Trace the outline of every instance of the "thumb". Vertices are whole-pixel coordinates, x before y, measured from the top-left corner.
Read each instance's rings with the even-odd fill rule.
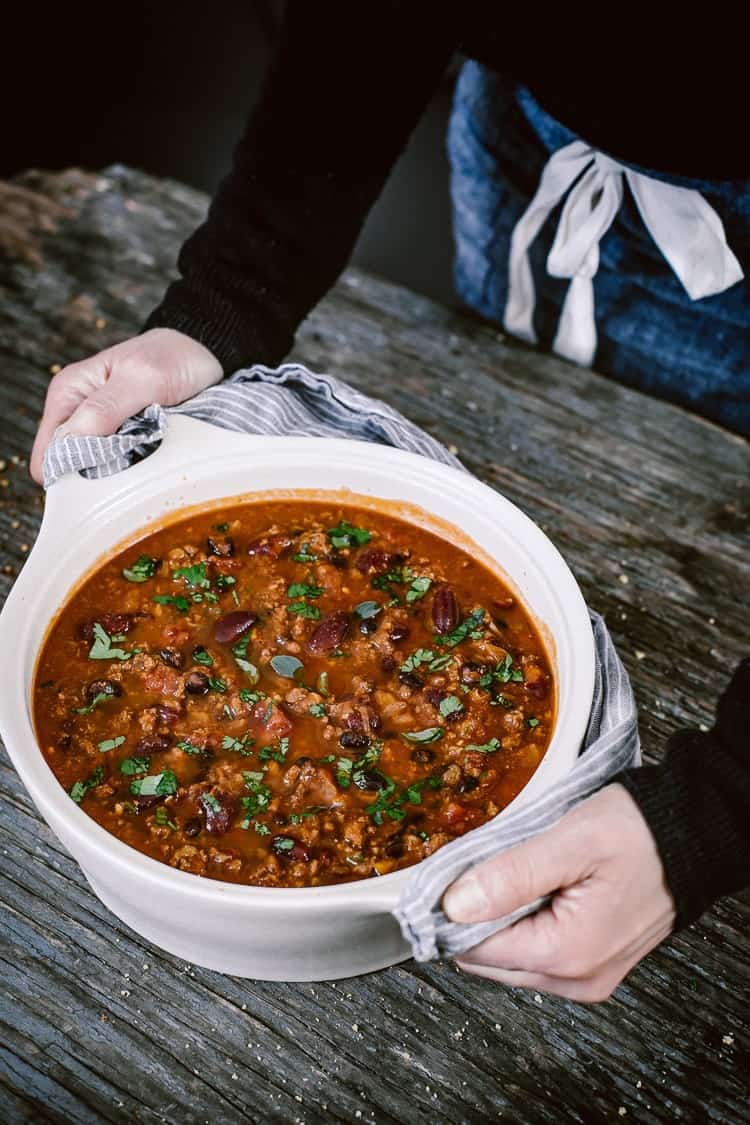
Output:
[[[152,373],[145,370],[141,373],[129,370],[125,378],[114,372],[107,382],[94,391],[77,407],[68,420],[58,431],[59,435],[73,434],[85,436],[100,436],[113,434],[126,419],[160,398],[160,391]]]
[[[566,834],[555,827],[516,846],[471,869],[448,888],[443,899],[443,910],[450,920],[457,922],[481,922],[504,916],[532,902],[539,897],[556,891],[580,877],[580,872],[571,870],[569,850],[564,846]]]

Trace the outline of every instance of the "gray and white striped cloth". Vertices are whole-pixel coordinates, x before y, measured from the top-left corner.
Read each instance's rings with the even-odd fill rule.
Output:
[[[243,371],[176,407],[152,406],[126,422],[113,437],[58,436],[48,447],[44,464],[45,488],[65,474],[76,470],[97,478],[112,475],[153,450],[165,434],[170,413],[182,413],[236,431],[258,434],[346,437],[392,445],[460,468],[460,464],[443,446],[386,404],[368,397],[332,377],[314,374],[299,365],[287,364],[275,370],[258,365]],[[629,681],[602,618],[591,612],[597,656],[594,702],[580,758],[564,783],[515,812],[492,821],[444,847],[414,869],[394,913],[418,961],[457,955],[523,916],[540,908],[547,900],[541,899],[502,919],[478,925],[450,924],[440,908],[443,892],[465,869],[551,826],[571,808],[624,769],[640,763],[636,707]]]

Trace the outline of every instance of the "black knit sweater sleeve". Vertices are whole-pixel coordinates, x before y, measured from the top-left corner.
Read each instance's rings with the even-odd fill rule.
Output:
[[[374,6],[329,0],[322,4],[290,0],[276,53],[258,104],[235,151],[233,169],[213,200],[207,219],[184,245],[179,256],[180,279],[172,284],[144,327],[172,327],[207,345],[227,373],[251,362],[278,363],[290,349],[297,326],[334,282],[348,260],[366,216],[441,77],[452,52],[452,39],[441,26],[440,14],[425,22],[423,4],[400,5],[392,0],[381,0],[374,19]]]
[[[719,703],[715,726],[709,733],[691,730],[679,731],[668,740],[666,758],[662,764],[628,771],[618,778],[636,800],[654,835],[677,910],[676,929],[691,923],[717,898],[750,885],[750,657],[741,663]]]

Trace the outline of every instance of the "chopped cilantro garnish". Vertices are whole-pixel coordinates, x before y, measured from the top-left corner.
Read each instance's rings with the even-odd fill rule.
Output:
[[[243,777],[246,788],[251,791],[251,795],[242,798],[241,803],[245,811],[245,817],[239,826],[247,830],[250,826],[250,820],[257,813],[265,812],[271,799],[271,790],[263,784],[263,771],[243,771]]]
[[[152,599],[156,603],[164,605],[171,605],[180,613],[187,613],[190,608],[190,604],[189,599],[181,595],[154,595]]]
[[[281,853],[285,853],[291,851],[295,844],[295,840],[290,837],[276,836],[273,841],[272,844],[274,851]]]
[[[150,763],[149,759],[145,757],[133,757],[122,760],[119,767],[121,773],[128,776],[132,776],[139,773],[147,773]]]
[[[234,657],[238,666],[248,677],[252,684],[257,684],[260,678],[260,674],[258,668],[251,662],[239,657]]]
[[[177,568],[172,572],[172,579],[183,579],[186,585],[193,588],[209,589],[210,583],[207,574],[208,566],[207,562],[203,562],[189,566]]]
[[[239,690],[239,698],[244,703],[254,704],[266,698],[266,693],[262,691],[253,691],[244,688]]]
[[[485,633],[480,627],[484,620],[485,612],[482,608],[477,608],[454,629],[448,634],[441,636],[435,635],[433,639],[434,643],[443,646],[454,647],[466,639],[480,639]]]
[[[422,598],[430,588],[433,580],[428,577],[418,577],[413,579],[406,593],[405,598],[406,602],[410,604]]]
[[[222,740],[222,749],[238,753],[244,756],[249,756],[252,752],[251,748],[255,742],[247,732],[241,739],[236,739],[229,735],[224,736]]]
[[[323,718],[326,714],[326,709],[324,703],[313,703],[308,707],[309,714],[316,718]]]
[[[91,789],[95,788],[101,784],[103,780],[103,769],[100,765],[91,774],[87,779],[81,780],[74,782],[68,794],[75,803],[80,804],[82,800]]]
[[[302,598],[307,597],[315,599],[321,596],[324,592],[323,587],[308,584],[306,583],[296,582],[289,585],[287,591],[288,598]]]
[[[354,611],[361,619],[369,619],[374,617],[382,611],[383,607],[380,603],[370,600],[359,603],[356,607]]]
[[[467,746],[467,750],[486,754],[493,753],[501,749],[501,743],[499,739],[494,737],[484,744],[470,744]]]
[[[131,781],[130,790],[133,795],[140,796],[168,796],[176,793],[178,786],[177,778],[172,770],[165,770],[157,775],[149,775],[144,778]]]
[[[298,552],[292,556],[294,561],[301,563],[312,563],[318,561],[318,556],[310,552],[309,545],[306,543],[302,543]]]
[[[269,662],[271,667],[276,674],[284,678],[293,679],[304,667],[303,663],[297,658],[293,656],[284,654],[280,654],[271,658]]]
[[[188,739],[177,741],[176,748],[190,755],[202,755],[204,752],[203,748],[196,746]]]
[[[228,589],[236,584],[236,578],[230,575],[220,574],[215,579],[216,587],[222,590]]]
[[[216,796],[210,793],[205,792],[200,795],[200,802],[205,806],[215,813],[219,813],[222,811],[222,807],[221,803]]]
[[[461,713],[464,709],[464,705],[456,695],[448,695],[441,700],[438,707],[439,713],[443,718],[447,718],[452,715]]]
[[[341,549],[353,546],[361,546],[371,541],[373,535],[365,529],[353,526],[343,519],[336,527],[327,530],[327,534],[334,549]]]
[[[306,619],[317,620],[320,618],[320,610],[316,607],[309,604],[303,601],[295,601],[288,604],[287,608],[289,613]]]
[[[223,693],[227,691],[227,683],[223,679],[208,677],[208,683],[209,689],[216,692]]]
[[[113,738],[104,740],[98,743],[98,752],[106,752],[117,748],[125,742],[125,736],[120,735]]]
[[[433,652],[427,649],[419,648],[406,659],[400,666],[401,671],[406,673],[414,671],[422,665],[432,660],[434,656]]]
[[[154,819],[156,824],[162,826],[168,826],[174,831],[178,828],[175,822],[169,819],[169,814],[167,810],[164,806],[160,806],[155,809]]]
[[[537,727],[540,723],[539,719],[533,717],[529,717],[526,721],[529,728],[533,729]]]
[[[141,650],[136,649],[129,651],[116,647],[112,647],[112,642],[118,642],[124,640],[124,635],[120,634],[109,636],[99,622],[94,622],[93,627],[93,634],[94,638],[92,646],[88,654],[88,659],[115,660],[126,661]]]
[[[350,758],[342,757],[338,759],[336,767],[336,779],[341,788],[349,788],[351,781],[351,777],[354,763]]]
[[[75,714],[85,715],[91,713],[100,703],[105,701],[111,697],[109,693],[102,692],[96,694],[88,705],[74,710]]]
[[[280,738],[276,747],[266,746],[260,749],[258,753],[259,760],[267,760],[272,759],[284,765],[289,748],[290,742],[288,737]]]
[[[223,533],[229,530],[230,524],[227,522],[219,522],[214,525],[214,530]]]
[[[123,568],[122,573],[123,577],[130,582],[135,583],[142,583],[153,577],[160,560],[141,554],[133,564],[131,568]]]
[[[192,658],[194,662],[203,666],[213,666],[214,662],[212,657],[208,651],[202,646],[197,646],[193,649]]]
[[[443,728],[439,727],[431,727],[416,731],[403,733],[402,737],[412,742],[421,743],[426,743],[438,741],[442,738],[444,733]]]
[[[255,831],[258,835],[265,836],[271,834],[270,828],[266,825],[256,820],[253,823],[253,827]]]

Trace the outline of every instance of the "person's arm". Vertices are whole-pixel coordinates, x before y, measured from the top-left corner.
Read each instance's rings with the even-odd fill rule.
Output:
[[[334,282],[348,260],[366,216],[441,77],[453,50],[440,13],[421,4],[290,1],[278,48],[257,106],[236,150],[232,172],[215,195],[207,220],[182,247],[179,259],[181,278],[171,285],[161,305],[150,315],[146,327],[170,327],[199,340],[217,357],[226,373],[252,362],[277,364],[291,348],[296,327]]]
[[[487,939],[457,960],[463,970],[509,985],[541,990],[589,1003],[606,999],[631,968],[675,929],[694,920],[714,899],[750,885],[750,658],[739,666],[717,709],[716,724],[711,732],[680,731],[669,740],[667,757],[661,765],[630,770],[563,817],[553,828],[471,869],[447,890],[442,903],[448,918],[458,922],[478,922],[500,917],[543,895],[552,894],[550,906]]]
[[[399,6],[394,0],[355,4],[334,0],[290,0],[277,51],[259,103],[236,150],[232,172],[220,188],[205,221],[183,247],[178,261],[182,277],[171,286],[139,335],[64,368],[50,384],[31,459],[31,474],[41,482],[44,451],[54,432],[103,435],[114,432],[125,419],[152,402],[171,404],[187,399],[239,367],[257,362],[275,365],[290,350],[297,325],[333,283],[346,264],[364,220],[452,56],[453,41],[440,12],[420,2]]]

